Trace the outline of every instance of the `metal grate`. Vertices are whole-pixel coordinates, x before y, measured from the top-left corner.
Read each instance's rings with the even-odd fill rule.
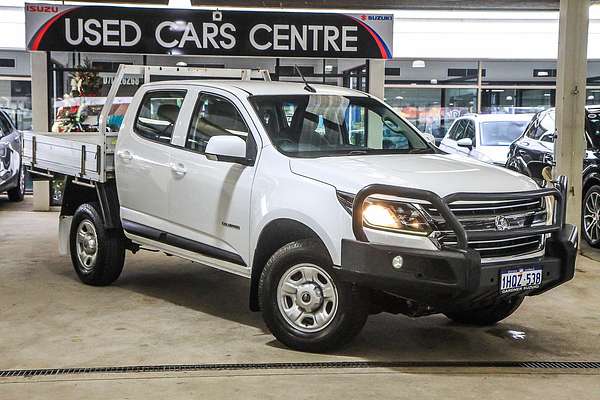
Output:
[[[61,375],[102,374],[116,373],[117,374],[175,372],[213,371],[262,370],[337,369],[390,368],[512,368],[535,369],[600,369],[600,362],[590,361],[520,361],[516,362],[508,361],[438,361],[389,361],[375,362],[351,361],[349,362],[325,362],[303,363],[251,363],[229,364],[200,364],[128,366],[73,368],[26,369],[14,370],[0,370],[0,377],[27,377]]]

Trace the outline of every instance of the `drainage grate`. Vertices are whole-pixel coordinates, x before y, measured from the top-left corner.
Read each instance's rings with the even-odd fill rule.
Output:
[[[60,375],[97,374],[114,373],[118,374],[174,372],[217,371],[260,370],[291,370],[314,369],[350,369],[381,368],[512,368],[535,369],[600,369],[600,362],[586,361],[524,361],[516,362],[506,361],[472,362],[450,361],[446,362],[426,361],[371,362],[361,361],[350,361],[348,362],[323,362],[301,363],[255,363],[221,364],[160,365],[109,367],[65,368],[6,370],[0,370],[0,377],[26,377]]]

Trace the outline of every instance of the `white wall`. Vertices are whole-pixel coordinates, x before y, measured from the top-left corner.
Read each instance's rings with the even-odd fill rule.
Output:
[[[557,58],[558,26],[558,12],[499,12],[445,11],[396,11],[395,15],[394,34],[394,49],[393,53],[395,58],[446,58],[487,59],[544,59],[551,60]],[[590,11],[590,24],[588,46],[588,59],[600,59],[600,7],[594,5]]]

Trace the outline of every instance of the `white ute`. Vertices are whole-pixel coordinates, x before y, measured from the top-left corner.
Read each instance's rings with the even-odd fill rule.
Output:
[[[458,322],[473,324],[493,324],[514,312],[526,296],[537,295],[573,278],[577,239],[576,227],[564,224],[564,178],[557,179],[552,186],[540,189],[531,179],[511,171],[443,153],[423,139],[420,133],[381,101],[365,93],[333,86],[270,82],[266,72],[121,66],[99,120],[99,134],[24,133],[24,160],[30,171],[42,180],[58,173],[67,175],[60,221],[62,251],[69,251],[75,271],[84,283],[98,286],[113,283],[122,271],[126,252],[152,248],[250,279],[250,309],[262,312],[269,330],[288,347],[308,351],[327,351],[349,342],[361,329],[369,314],[383,311],[418,316],[441,313]],[[193,79],[145,83],[133,97],[117,133],[109,123],[120,81],[128,74],[144,75],[146,82],[152,82],[154,75],[239,78],[221,81]]]

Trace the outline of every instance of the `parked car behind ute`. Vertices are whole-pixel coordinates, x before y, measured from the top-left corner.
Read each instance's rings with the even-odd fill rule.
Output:
[[[554,145],[556,136],[555,117],[555,108],[536,113],[524,132],[510,147],[509,157],[506,166],[511,169],[531,177],[540,183],[543,181],[542,172],[544,167],[553,165]],[[585,125],[585,134],[586,150],[583,165],[583,196],[582,217],[583,237],[591,246],[600,247],[600,106],[587,106],[586,110]]]
[[[11,119],[4,111],[0,110],[0,193],[6,192],[10,201],[22,201],[24,197],[25,187],[25,170],[22,166],[21,153],[22,140],[20,131],[16,129]]]
[[[465,155],[484,162],[500,166],[505,166],[510,144],[521,135],[531,118],[532,114],[471,114],[459,118],[455,120],[440,144],[440,149],[447,152]]]

